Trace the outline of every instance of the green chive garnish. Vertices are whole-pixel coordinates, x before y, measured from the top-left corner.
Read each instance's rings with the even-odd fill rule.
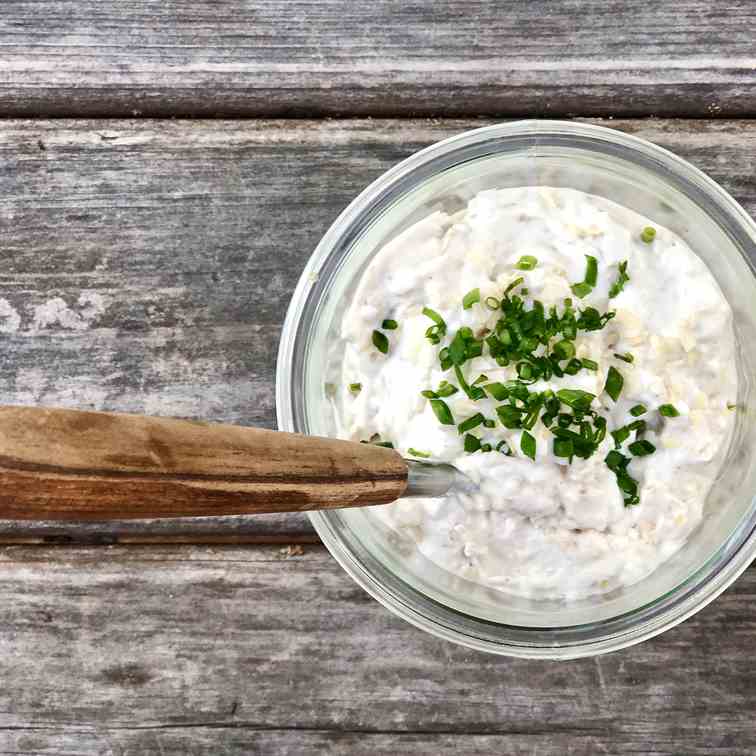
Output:
[[[537,258],[531,255],[525,255],[520,258],[515,267],[520,270],[527,271],[533,270],[537,266],[538,262]]]
[[[577,411],[584,412],[588,409],[595,396],[594,394],[582,390],[574,389],[559,389],[556,394],[560,401]]]
[[[477,385],[481,383],[483,383],[489,380],[487,376],[485,374],[481,374],[475,379],[471,385]]]
[[[521,418],[524,411],[510,405],[501,405],[495,409],[502,424],[507,428],[516,429],[521,427]]]
[[[425,333],[426,338],[434,345],[439,344],[441,340],[445,335],[447,330],[446,324],[442,317],[435,311],[427,307],[423,307],[422,314],[431,319],[435,323],[427,329]]]
[[[581,358],[580,362],[581,362],[583,368],[593,371],[598,371],[598,364],[596,361],[586,358]]]
[[[615,448],[619,449],[624,441],[626,441],[629,437],[631,432],[628,426],[625,426],[611,432],[611,435],[615,442]]]
[[[635,456],[646,456],[655,453],[656,447],[647,440],[641,439],[642,440],[637,440],[628,445],[628,450]]]
[[[630,353],[620,354],[616,353],[613,355],[615,358],[630,364],[634,363],[634,356]]]
[[[465,452],[472,453],[478,451],[481,447],[481,443],[479,439],[475,436],[471,434],[467,434],[464,438],[464,448]]]
[[[398,328],[398,324],[396,320],[392,319],[384,319],[381,327],[385,330],[395,330]]]
[[[485,419],[483,423],[484,427],[489,429],[494,428],[496,424],[494,420],[490,419]]]
[[[656,229],[652,227],[648,226],[641,231],[640,237],[643,242],[647,244],[651,244],[654,240],[656,236]]]
[[[411,447],[408,450],[408,454],[415,457],[422,458],[429,458],[432,456],[431,453],[417,450]]]
[[[467,310],[471,308],[473,304],[480,302],[480,288],[475,288],[466,294],[463,298],[463,308]]]
[[[435,399],[439,396],[437,392],[430,390],[424,390],[420,392],[422,397],[430,399]]]
[[[609,298],[614,298],[623,290],[625,283],[631,279],[627,274],[627,262],[626,260],[619,263],[618,270],[618,277],[612,285],[609,291]]]
[[[570,287],[574,295],[582,299],[597,285],[598,262],[596,258],[590,255],[585,255],[586,259],[586,271],[584,281],[580,283],[574,284]]]
[[[553,452],[555,457],[568,458],[574,456],[574,448],[573,441],[570,439],[555,438],[553,442]]]
[[[505,401],[509,396],[509,390],[501,382],[494,382],[484,386],[485,390],[497,401]]]
[[[430,404],[432,409],[440,423],[446,425],[455,425],[454,420],[451,412],[447,404],[442,399],[431,399]]]
[[[458,391],[458,388],[444,380],[440,383],[436,393],[438,397],[447,397],[452,395]]]
[[[362,389],[362,384],[360,383],[352,383],[348,385],[349,391],[354,394],[359,394]]]
[[[514,456],[509,445],[506,440],[502,440],[495,447],[496,451],[501,453],[507,456]]]
[[[604,388],[604,390],[616,403],[623,388],[624,381],[623,376],[613,366],[609,368]]]
[[[375,329],[372,333],[372,343],[378,350],[384,354],[387,354],[389,349],[389,341],[385,334]]]
[[[680,413],[672,404],[664,404],[658,407],[659,412],[662,416],[671,418],[674,417],[678,417]]]
[[[457,426],[460,435],[464,434],[484,423],[485,419],[484,415],[481,413],[477,413],[461,423]]]
[[[521,436],[520,447],[524,454],[533,460],[535,460],[536,452],[536,439],[527,431],[523,431]]]
[[[575,356],[575,345],[570,341],[566,340],[558,341],[553,348],[554,354],[561,360],[569,359]]]
[[[647,412],[647,407],[642,404],[638,404],[633,406],[630,410],[630,414],[635,417],[639,417]]]
[[[490,296],[485,298],[485,306],[494,311],[499,309],[501,306],[501,302],[496,297]]]

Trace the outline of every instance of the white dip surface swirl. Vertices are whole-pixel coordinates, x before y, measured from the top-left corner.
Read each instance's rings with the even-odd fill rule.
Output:
[[[717,473],[734,424],[734,413],[726,406],[736,398],[735,346],[729,307],[707,267],[678,236],[633,212],[602,198],[567,189],[530,187],[480,192],[454,217],[437,211],[406,230],[378,253],[362,278],[342,323],[340,383],[334,404],[340,435],[358,441],[379,434],[407,458],[411,448],[431,453],[433,460],[450,462],[480,484],[479,493],[436,499],[406,499],[368,512],[415,541],[420,552],[450,572],[481,584],[523,596],[575,598],[608,591],[640,580],[681,547],[701,519],[704,500]],[[636,420],[628,411],[637,403],[648,406],[646,438],[656,447],[656,453],[632,459],[629,470],[639,484],[640,504],[627,507],[604,457],[615,446],[609,434],[591,458],[568,460],[553,456],[551,432],[539,420],[531,431],[538,445],[534,462],[520,451],[520,430],[477,427],[474,432],[486,443],[507,439],[515,454],[464,452],[463,437],[454,425],[441,425],[420,391],[436,388],[443,379],[457,384],[453,371],[442,372],[437,354],[461,325],[478,333],[501,317],[484,306],[486,296],[500,297],[508,284],[522,274],[529,304],[538,298],[547,308],[571,296],[576,306],[617,311],[602,330],[577,333],[576,356],[596,360],[599,369],[538,382],[530,390],[576,388],[596,394],[593,406],[607,418],[609,431]],[[497,402],[490,397],[474,402],[460,391],[445,399],[457,423],[479,412],[495,420]],[[484,372],[490,382],[515,379],[514,367],[499,367],[485,349],[483,355],[463,364],[469,382]],[[587,254],[598,260],[598,285],[582,300],[575,299],[569,285],[584,280]],[[431,322],[421,311],[425,305],[439,312],[449,331],[440,345],[432,345],[424,335]],[[386,317],[396,319],[399,328],[386,332],[391,347],[385,356],[371,344],[371,335]],[[603,390],[610,365],[622,372],[625,385],[616,404]],[[607,294],[624,259],[630,280],[612,300]],[[479,287],[482,302],[464,311],[462,296]],[[524,254],[539,260],[533,271],[518,271],[515,265]],[[666,418],[657,412],[661,404],[674,404],[681,416]],[[656,226],[656,239],[649,245],[639,238],[644,227]],[[615,359],[614,353],[633,354],[632,365]],[[346,388],[355,382],[363,385],[356,396]]]

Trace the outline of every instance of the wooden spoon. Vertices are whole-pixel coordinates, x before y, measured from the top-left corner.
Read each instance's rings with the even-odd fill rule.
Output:
[[[427,465],[406,461],[394,450],[368,444],[220,424],[122,414],[27,407],[0,407],[0,518],[31,520],[94,520],[228,515],[312,510],[385,504],[405,495],[442,495],[455,479],[456,471],[448,465]]]

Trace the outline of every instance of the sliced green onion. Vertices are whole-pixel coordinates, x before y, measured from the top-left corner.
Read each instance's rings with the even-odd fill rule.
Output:
[[[385,330],[395,330],[398,328],[398,324],[396,320],[392,319],[384,319],[381,327]]]
[[[626,260],[619,263],[618,270],[618,277],[612,285],[609,291],[609,298],[614,298],[623,290],[624,286],[630,279],[629,275],[627,275],[627,260]]]
[[[495,447],[496,451],[501,453],[507,456],[513,456],[513,453],[507,441],[502,440]]]
[[[435,323],[427,329],[425,333],[426,338],[433,344],[439,344],[441,340],[445,335],[447,330],[446,324],[442,317],[435,311],[427,307],[423,307],[422,314],[431,319]]]
[[[436,393],[438,397],[446,397],[450,396],[454,394],[458,391],[457,387],[444,380],[440,383]]]
[[[463,298],[463,308],[467,310],[471,308],[473,304],[480,302],[480,288],[475,288],[466,294]]]
[[[494,420],[490,419],[485,419],[483,423],[484,427],[485,427],[489,429],[494,428],[496,424]]]
[[[385,334],[377,330],[373,330],[372,335],[372,343],[378,350],[384,354],[387,354],[389,349],[389,341]]]
[[[506,427],[512,429],[516,429],[521,427],[521,418],[524,411],[510,405],[501,405],[495,409],[502,424]]]
[[[521,449],[524,454],[533,460],[535,460],[536,452],[536,439],[526,430],[522,432],[520,444]]]
[[[438,393],[434,391],[430,390],[424,390],[420,392],[422,397],[430,399],[435,399],[439,397]]]
[[[481,447],[481,443],[479,439],[475,436],[471,434],[467,434],[464,438],[464,448],[465,452],[472,453],[478,451]]]
[[[570,375],[576,375],[580,371],[583,366],[581,361],[573,358],[567,364],[563,369],[565,374]]]
[[[586,358],[581,358],[582,367],[588,370],[594,371],[598,371],[598,364],[596,361]]]
[[[594,394],[578,389],[559,389],[556,394],[560,401],[569,406],[574,410],[582,411],[586,411],[595,397]]]
[[[412,447],[408,448],[408,453],[412,456],[420,458],[429,458],[432,456],[431,453],[417,450]]]
[[[572,341],[565,340],[561,340],[554,345],[553,350],[554,354],[561,360],[569,359],[575,356],[575,347]]]
[[[626,426],[613,430],[610,434],[614,440],[616,449],[619,449],[624,441],[628,439],[630,435],[630,429]]]
[[[490,443],[483,443],[480,448],[481,453],[486,453],[491,452],[493,447]]]
[[[431,399],[430,404],[432,409],[440,423],[446,425],[454,425],[455,423],[451,411],[446,403],[440,399]]]
[[[482,383],[483,383],[489,380],[487,376],[485,374],[481,374],[475,379],[471,385],[476,385]]]
[[[497,401],[505,401],[509,396],[509,391],[505,385],[499,382],[494,382],[484,386],[485,390]]]
[[[480,425],[484,423],[485,419],[484,415],[481,413],[477,413],[461,423],[457,426],[460,435],[464,434]]]
[[[630,414],[634,417],[639,417],[647,412],[647,407],[642,404],[638,404],[633,406],[630,410]]]
[[[518,376],[520,379],[525,381],[530,380],[533,376],[533,367],[529,363],[525,362],[518,363],[516,368]]]
[[[654,240],[656,236],[656,229],[652,227],[648,226],[641,231],[640,237],[643,242],[647,244],[651,244]]]
[[[659,406],[658,410],[662,416],[671,418],[674,417],[678,417],[680,414],[674,405],[670,404],[664,404]]]
[[[515,267],[520,270],[527,271],[533,270],[537,266],[538,262],[537,258],[531,255],[525,255],[520,258]]]
[[[630,353],[620,354],[616,353],[613,355],[615,358],[630,364],[634,363],[634,356]]]
[[[507,287],[504,292],[504,296],[508,295],[510,291],[511,291],[524,282],[524,277],[518,277],[510,283]]]
[[[486,396],[484,389],[478,386],[470,386],[465,379],[464,375],[459,365],[455,364],[454,367],[455,374],[462,389],[471,400],[476,401],[485,398]]]
[[[574,456],[574,445],[571,439],[554,438],[553,445],[553,451],[555,457],[568,458]]]
[[[500,300],[492,296],[489,296],[484,300],[485,306],[492,310],[498,310],[501,306]]]
[[[646,456],[655,452],[656,448],[652,443],[644,439],[637,440],[628,445],[629,451],[635,456]]]
[[[349,391],[354,394],[359,394],[362,389],[362,384],[360,383],[352,383],[348,385]]]
[[[588,295],[592,291],[593,287],[586,283],[582,282],[571,285],[571,290],[574,295],[580,299],[581,299]]]
[[[623,388],[624,381],[623,376],[613,366],[609,368],[604,388],[604,390],[616,403]]]

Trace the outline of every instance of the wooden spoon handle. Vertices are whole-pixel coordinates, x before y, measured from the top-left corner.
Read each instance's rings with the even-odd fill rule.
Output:
[[[0,519],[93,520],[223,515],[299,511],[387,503],[401,496],[407,485],[408,466],[397,452],[379,446],[251,428],[173,419],[111,413],[25,407],[0,407]]]

